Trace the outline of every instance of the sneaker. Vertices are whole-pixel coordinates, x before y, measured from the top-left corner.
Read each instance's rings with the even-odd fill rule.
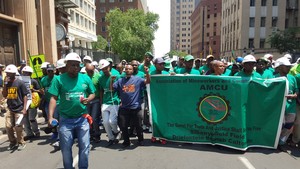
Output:
[[[123,142],[122,144],[122,148],[126,148],[126,147],[130,146],[130,142]]]
[[[6,149],[9,151],[17,149],[18,145],[17,147],[17,144],[10,144],[8,148]]]
[[[35,137],[40,137],[40,132],[36,132],[38,133],[35,133]]]
[[[164,145],[168,142],[164,139],[160,139],[161,144]]]
[[[96,136],[91,139],[96,143],[99,143],[101,141],[99,135],[98,137]]]
[[[109,147],[114,144],[114,140],[109,140],[106,146],[104,147]]]
[[[18,151],[20,151],[24,149],[25,149],[26,145],[25,143],[23,144],[19,144],[18,149]]]
[[[115,136],[115,140],[114,141],[116,145],[119,141],[120,140],[121,140],[122,135],[120,131],[116,133],[113,132],[114,136]]]
[[[151,142],[154,143],[157,141],[155,137],[151,137]]]

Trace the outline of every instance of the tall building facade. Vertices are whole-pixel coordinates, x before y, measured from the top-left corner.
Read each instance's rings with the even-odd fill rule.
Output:
[[[225,58],[230,58],[234,52],[234,56],[242,56],[250,53],[254,53],[256,57],[260,57],[267,53],[272,53],[276,57],[280,57],[276,50],[271,48],[270,44],[266,43],[273,31],[284,30],[287,28],[299,26],[300,20],[300,14],[299,10],[300,6],[299,0],[251,0],[247,1],[241,0],[222,0],[222,16],[221,49],[221,53]]]
[[[194,10],[196,5],[199,3],[199,0],[171,0],[171,14],[170,12],[171,19],[170,30],[170,48],[171,50],[175,50],[185,52],[190,54],[191,52],[191,24],[190,17]]]
[[[68,33],[69,47],[70,51],[78,53],[81,57],[88,55],[92,57],[92,42],[93,42],[97,41],[96,28],[96,9],[95,0],[75,0],[75,2],[78,6],[78,8],[73,8],[68,10],[70,21],[68,28]]]
[[[108,26],[108,24],[105,19],[106,13],[113,9],[118,8],[122,11],[125,11],[129,9],[137,9],[144,10],[146,2],[145,0],[96,0],[96,22],[97,20],[96,33],[98,35],[100,35],[109,41],[110,41],[109,37],[109,33],[107,28]]]
[[[192,30],[191,43],[192,49],[191,54],[196,57],[203,58],[210,54],[214,55],[216,59],[220,57],[220,52],[221,30],[221,20],[222,4],[222,0],[213,0],[215,1],[207,0],[202,0],[197,6],[191,16],[191,32]]]

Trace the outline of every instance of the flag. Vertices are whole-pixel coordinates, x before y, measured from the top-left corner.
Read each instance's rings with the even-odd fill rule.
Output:
[[[213,51],[210,45],[209,48],[209,54],[212,55],[213,55]]]
[[[235,55],[235,51],[233,49],[231,52],[231,62],[234,63],[235,63],[235,60],[236,56]]]

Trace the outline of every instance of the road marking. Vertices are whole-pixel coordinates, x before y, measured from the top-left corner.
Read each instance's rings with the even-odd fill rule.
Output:
[[[238,157],[241,162],[249,169],[255,169],[255,167],[251,164],[247,158],[243,157]]]
[[[78,160],[78,155],[76,155],[73,160],[73,166],[75,169],[76,164],[77,166]]]

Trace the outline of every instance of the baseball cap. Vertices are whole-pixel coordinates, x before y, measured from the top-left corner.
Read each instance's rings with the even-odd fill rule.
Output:
[[[264,57],[260,57],[262,58],[257,59],[257,62],[262,61],[266,63],[268,63],[270,61]]]
[[[165,62],[163,58],[162,58],[157,58],[154,60],[154,64],[166,63]]]
[[[67,54],[65,58],[66,63],[68,61],[76,61],[81,62],[81,60],[80,56],[76,53],[72,52],[72,53]]]
[[[105,59],[109,62],[112,62],[113,64],[113,62],[112,58],[107,58]]]
[[[210,58],[214,58],[214,56],[213,55],[209,55],[205,58],[207,59]]]
[[[83,62],[85,60],[90,60],[88,61],[92,62],[92,58],[90,56],[86,56],[83,58]]]
[[[52,64],[48,64],[47,67],[47,71],[50,70],[54,70],[55,68],[56,67]]]
[[[187,61],[194,60],[194,57],[192,55],[188,55],[184,57],[184,60]]]
[[[21,60],[20,63],[20,65],[26,65],[26,61],[25,60]]]
[[[150,57],[154,58],[153,54],[151,52],[147,52],[143,55],[147,56],[151,56]]]
[[[254,56],[252,55],[246,55],[243,60],[242,63],[252,62],[256,62],[256,60]]]
[[[172,68],[171,61],[172,60],[166,60],[165,62],[165,66],[164,64],[165,68],[170,69]]]

